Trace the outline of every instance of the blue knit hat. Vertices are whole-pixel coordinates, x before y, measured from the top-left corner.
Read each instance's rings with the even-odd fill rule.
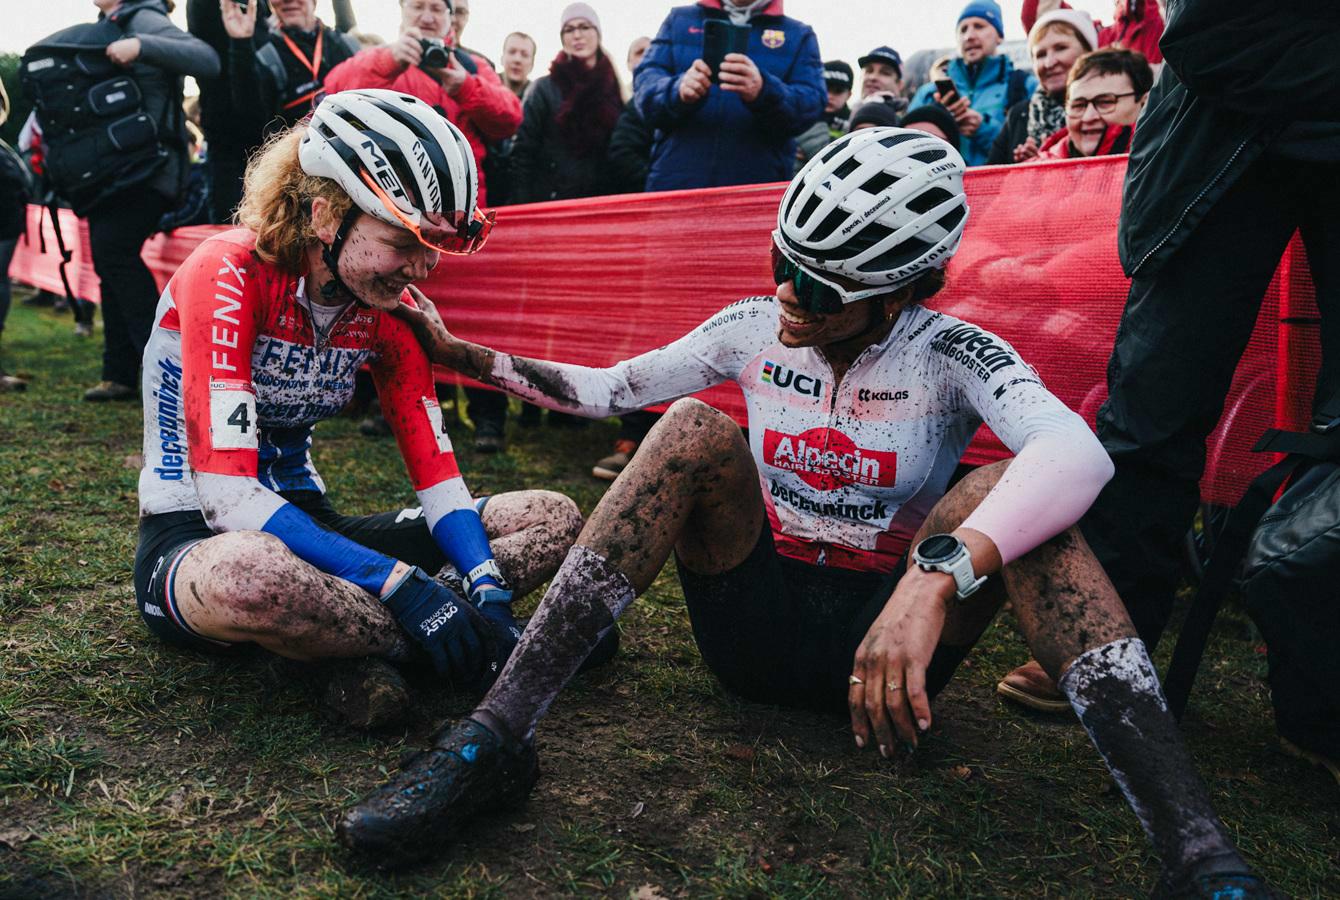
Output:
[[[956,24],[966,18],[980,18],[990,23],[998,33],[1003,40],[1004,38],[1003,21],[1001,9],[996,0],[973,0],[964,7],[958,18]]]

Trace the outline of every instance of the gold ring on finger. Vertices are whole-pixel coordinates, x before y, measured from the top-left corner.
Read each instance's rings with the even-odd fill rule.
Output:
[[[889,691],[899,691],[903,689],[902,685],[892,683],[888,683],[885,688]]]

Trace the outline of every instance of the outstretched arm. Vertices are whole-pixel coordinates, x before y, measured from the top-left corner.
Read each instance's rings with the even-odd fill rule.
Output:
[[[603,369],[514,356],[459,339],[447,331],[433,303],[412,285],[409,290],[418,308],[402,304],[395,314],[409,324],[433,362],[548,408],[594,418],[629,412],[694,393],[735,376],[746,360],[749,351],[731,340],[732,328],[714,327],[715,318],[673,343]],[[776,316],[766,298],[758,298],[743,315],[729,319],[732,325],[751,326],[758,315]]]

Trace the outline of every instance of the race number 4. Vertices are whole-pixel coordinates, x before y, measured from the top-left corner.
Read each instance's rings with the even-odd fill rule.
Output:
[[[257,429],[255,395],[250,385],[243,382],[214,380],[210,385],[210,432],[212,448],[218,450],[255,449],[258,444],[256,436]]]

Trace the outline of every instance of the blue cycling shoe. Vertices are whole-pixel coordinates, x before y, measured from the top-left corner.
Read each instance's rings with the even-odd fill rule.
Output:
[[[471,717],[439,731],[430,748],[409,759],[397,775],[343,815],[337,826],[337,837],[345,847],[379,867],[394,868],[422,861],[444,850],[478,814],[507,810],[520,805],[529,795],[539,775],[534,745],[504,738],[498,731]]]

